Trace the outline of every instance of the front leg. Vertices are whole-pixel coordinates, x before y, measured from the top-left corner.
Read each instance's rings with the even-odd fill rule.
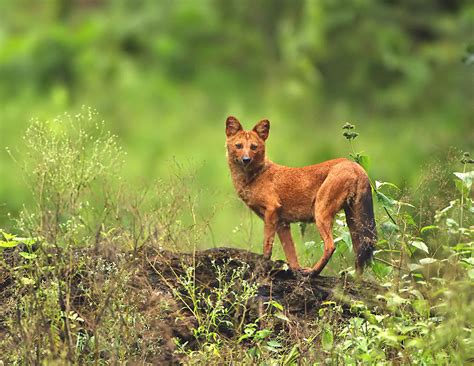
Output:
[[[299,265],[296,252],[295,245],[292,238],[290,226],[289,224],[280,225],[277,232],[281,242],[289,266],[293,271],[297,271],[301,269],[300,265]]]
[[[264,217],[264,233],[263,254],[264,258],[269,259],[271,258],[273,245],[275,236],[277,229],[279,219],[278,216],[278,211],[281,205],[274,205],[276,206],[271,206],[265,210]]]

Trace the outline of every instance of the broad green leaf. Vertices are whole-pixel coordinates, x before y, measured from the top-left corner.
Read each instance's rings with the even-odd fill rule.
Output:
[[[473,171],[465,172],[466,173],[459,172],[455,172],[453,173],[457,178],[461,180],[467,189],[469,190],[471,189],[474,178],[474,169]]]
[[[265,304],[273,307],[281,311],[283,311],[283,306],[281,304],[274,300],[272,300],[265,303]]]
[[[280,348],[282,347],[281,343],[278,342],[273,340],[271,340],[267,342],[267,345],[273,348]]]
[[[271,330],[267,329],[262,329],[264,330],[260,330],[255,333],[255,338],[261,340],[265,339],[266,338],[271,334]]]
[[[420,241],[411,241],[409,244],[414,247],[418,249],[423,251],[428,254],[429,252],[427,245],[424,242]]]
[[[382,279],[383,278],[390,274],[392,271],[392,267],[389,266],[379,261],[375,260],[375,262],[374,260],[371,268],[376,275],[376,276]]]
[[[399,229],[397,225],[390,221],[385,221],[387,222],[382,223],[381,227],[382,231],[386,234],[392,234],[398,231]]]
[[[474,266],[474,258],[472,257],[468,257],[470,258],[463,258],[462,261],[469,264]]]
[[[329,351],[332,349],[333,345],[333,335],[332,330],[328,327],[323,330],[321,342],[322,342],[322,346],[325,351]]]
[[[11,248],[15,247],[20,244],[21,243],[19,243],[15,241],[0,241],[0,248]]]
[[[357,158],[357,162],[363,167],[366,172],[368,172],[370,168],[370,159],[368,155],[360,154],[358,154]]]
[[[378,191],[376,191],[376,195],[377,199],[382,205],[383,206],[387,208],[390,208],[394,206],[396,202],[394,199],[390,198],[384,194]]]

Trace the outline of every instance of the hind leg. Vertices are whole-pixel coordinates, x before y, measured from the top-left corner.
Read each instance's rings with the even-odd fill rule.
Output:
[[[291,230],[289,224],[285,224],[280,226],[277,232],[278,236],[280,240],[286,257],[290,268],[293,270],[297,270],[301,269],[301,268],[298,262],[295,246],[291,234]]]
[[[348,226],[350,233],[353,246],[353,250],[355,257],[355,267],[357,276],[363,274],[363,265],[358,257],[358,253],[360,252],[361,240],[359,233],[360,228],[357,227],[357,223],[355,219],[355,213],[353,212],[353,208],[349,207],[344,208],[346,218],[346,222]]]
[[[335,250],[335,246],[332,233],[332,227],[335,215],[341,210],[345,203],[348,195],[348,189],[347,185],[350,181],[343,175],[335,175],[331,177],[329,176],[320,188],[317,195],[315,207],[315,212],[316,224],[324,244],[324,251],[322,256],[318,262],[312,267],[311,272],[312,275],[318,275],[324,268],[327,264]]]
[[[332,255],[335,250],[335,245],[333,239],[332,231],[332,227],[334,216],[331,216],[331,214],[320,214],[316,220],[316,224],[319,231],[321,237],[324,243],[324,251],[322,256],[318,262],[314,265],[310,271],[314,275],[318,275],[324,268],[332,256]]]

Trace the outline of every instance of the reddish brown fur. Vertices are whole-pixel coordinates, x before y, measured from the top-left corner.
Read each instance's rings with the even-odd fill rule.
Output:
[[[322,257],[312,268],[303,270],[318,275],[328,262],[335,249],[332,233],[332,226],[335,214],[344,208],[356,255],[356,272],[361,273],[365,264],[371,257],[376,238],[370,182],[364,170],[358,164],[343,158],[331,160],[318,164],[297,168],[283,166],[272,162],[265,155],[265,141],[268,137],[270,126],[269,120],[262,120],[250,131],[244,131],[239,121],[234,117],[228,117],[226,121],[226,141],[228,161],[233,183],[239,196],[264,222],[264,234],[263,253],[266,258],[270,258],[275,235],[278,234],[290,267],[294,270],[300,270],[294,243],[291,236],[290,223],[315,221],[324,243],[324,252]]]

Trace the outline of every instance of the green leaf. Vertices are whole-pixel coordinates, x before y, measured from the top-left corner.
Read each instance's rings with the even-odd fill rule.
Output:
[[[415,208],[415,206],[407,202],[400,201],[394,200],[395,204],[399,205],[400,206],[405,206],[413,208]]]
[[[469,275],[470,279],[474,280],[474,269],[470,269],[468,272],[468,277]]]
[[[334,339],[333,338],[333,334],[332,330],[328,327],[323,330],[323,332],[321,342],[322,342],[322,346],[325,351],[330,351],[333,347],[333,343]]]
[[[389,275],[392,271],[392,267],[389,266],[379,261],[375,260],[372,264],[372,269],[376,276],[382,279]]]
[[[378,191],[376,191],[376,195],[378,202],[380,202],[382,205],[383,206],[387,208],[390,208],[394,206],[396,202],[394,199],[390,198],[384,194]]]
[[[287,322],[289,322],[290,321],[288,317],[281,312],[277,312],[275,315],[276,318],[283,320]]]
[[[423,234],[428,231],[430,231],[438,229],[439,227],[435,225],[429,225],[427,226],[426,226],[422,228],[421,227],[420,233]]]
[[[469,194],[470,190],[462,181],[456,180],[455,183],[455,185],[457,189],[462,195],[466,196]]]
[[[20,280],[23,285],[27,286],[35,284],[35,280],[32,279],[27,277],[22,277]]]
[[[0,230],[0,232],[7,241],[11,241],[10,240],[15,238],[16,236],[12,234],[10,234],[2,230]]]
[[[0,241],[0,248],[11,248],[15,247],[20,244],[19,243],[14,241]]]
[[[459,225],[455,220],[451,218],[447,218],[446,221],[447,226],[451,228],[455,228],[459,227]]]
[[[297,359],[299,355],[299,353],[297,345],[295,345],[289,353],[283,362],[283,366],[289,365],[296,364]]]
[[[247,334],[245,334],[243,335],[242,336],[238,338],[237,343],[240,343],[244,340],[249,338],[251,336]]]
[[[22,257],[30,260],[38,258],[37,257],[37,255],[33,253],[24,252],[20,252],[19,255],[22,256]]]
[[[412,305],[416,312],[421,315],[423,316],[427,316],[428,318],[430,311],[430,306],[428,302],[426,300],[422,299],[417,299],[412,301]]]
[[[281,343],[278,342],[273,340],[271,340],[267,342],[267,345],[273,348],[280,348],[282,347]]]
[[[413,241],[409,242],[410,245],[418,249],[423,251],[428,254],[429,252],[427,245],[424,242],[420,241]]]
[[[399,227],[392,222],[391,221],[387,221],[381,224],[381,228],[384,234],[392,234],[398,231],[399,231]]]
[[[276,308],[278,310],[283,311],[283,306],[281,304],[274,300],[272,300],[266,303],[266,304],[273,307],[274,308]]]
[[[35,238],[17,237],[13,239],[16,240],[14,241],[20,242],[30,247],[37,242],[37,239]]]
[[[462,181],[465,187],[469,190],[471,189],[474,178],[474,169],[473,171],[465,172],[466,173],[459,172],[455,172],[453,173],[456,177]]]
[[[363,167],[366,172],[368,172],[370,168],[370,159],[368,155],[360,154],[358,154],[357,159],[357,163]]]
[[[255,333],[255,338],[259,340],[262,340],[266,338],[271,334],[271,330],[267,329],[263,329],[258,331]]]
[[[406,213],[403,216],[405,222],[409,225],[416,226],[416,224],[413,218],[410,214]]]
[[[472,257],[468,257],[470,258],[462,258],[462,261],[471,265],[474,266],[474,258]]]
[[[400,191],[400,188],[394,184],[389,182],[385,182],[375,181],[375,183],[376,189],[383,188],[381,187],[388,186],[394,188],[399,191]]]

